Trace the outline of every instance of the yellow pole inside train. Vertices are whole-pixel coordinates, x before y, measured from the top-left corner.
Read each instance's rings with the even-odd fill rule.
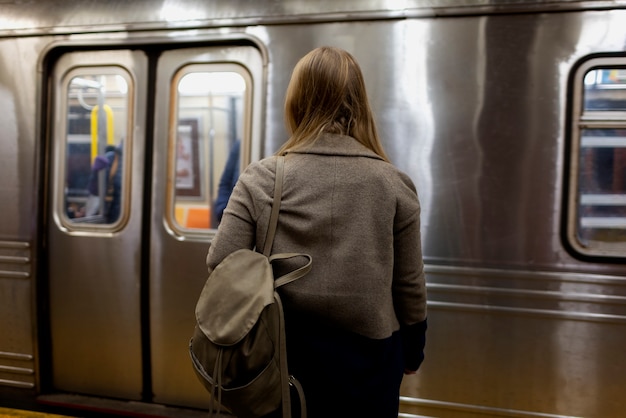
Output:
[[[91,163],[93,164],[94,161],[99,152],[98,146],[99,138],[99,132],[98,125],[100,108],[97,104],[91,111]],[[106,118],[106,145],[114,145],[114,126],[113,113],[111,108],[109,105],[103,104],[102,109]]]

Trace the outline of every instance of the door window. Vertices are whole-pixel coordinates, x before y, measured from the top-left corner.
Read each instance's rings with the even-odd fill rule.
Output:
[[[123,217],[124,175],[124,155],[130,140],[128,136],[129,100],[130,76],[119,67],[88,67],[74,69],[64,79],[65,87],[62,100],[65,113],[65,132],[62,136],[65,140],[64,154],[62,158],[65,171],[62,204],[63,223],[73,229],[93,225],[103,225],[108,226],[118,224]]]
[[[188,65],[179,71],[175,78],[173,95],[175,107],[176,123],[175,135],[171,140],[175,154],[173,166],[175,190],[173,195],[174,217],[178,229],[214,229],[218,226],[232,190],[238,178],[241,167],[241,145],[245,122],[251,105],[249,100],[251,80],[244,68],[235,64]]]

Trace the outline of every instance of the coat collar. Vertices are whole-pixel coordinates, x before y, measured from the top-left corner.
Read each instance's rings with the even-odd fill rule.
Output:
[[[323,133],[317,138],[313,144],[305,148],[298,149],[288,152],[295,154],[315,154],[324,155],[347,156],[365,157],[383,160],[380,156],[367,148],[354,138],[349,136],[335,134]]]

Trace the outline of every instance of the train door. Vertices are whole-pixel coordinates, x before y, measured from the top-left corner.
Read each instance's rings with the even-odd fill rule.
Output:
[[[155,403],[206,406],[206,393],[191,368],[188,345],[195,322],[195,304],[207,276],[205,259],[208,248],[207,233],[217,227],[223,208],[222,204],[228,197],[244,161],[259,158],[263,66],[260,51],[251,47],[185,49],[163,52],[157,67],[155,104],[154,180],[152,184],[150,258],[150,342],[152,361],[152,385]]]
[[[51,75],[52,134],[49,217],[47,243],[48,254],[51,387],[56,391],[186,406],[207,406],[206,393],[195,377],[188,355],[188,342],[194,326],[194,306],[207,274],[203,260],[219,220],[220,180],[225,186],[228,173],[235,177],[247,162],[260,156],[260,116],[263,66],[260,52],[251,46],[201,48],[144,52],[140,47],[131,50],[67,52],[54,63]]]
[[[51,199],[47,248],[50,300],[51,375],[53,388],[63,391],[137,399],[141,398],[142,384],[141,297],[141,259],[143,202],[141,198],[144,180],[145,134],[141,121],[145,120],[147,89],[147,57],[141,51],[110,51],[106,52],[81,52],[66,54],[57,61],[52,76],[53,103]],[[114,182],[117,188],[111,193],[104,186]],[[114,194],[116,199],[114,208],[109,200]]]

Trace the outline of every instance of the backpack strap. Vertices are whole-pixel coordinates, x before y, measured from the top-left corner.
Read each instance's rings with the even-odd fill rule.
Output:
[[[286,347],[285,326],[282,302],[278,292],[274,291],[274,299],[279,311],[279,339],[277,348],[279,355],[279,360],[281,379],[282,405],[282,418],[291,418],[291,406],[290,385],[296,389],[300,403],[300,418],[307,418],[306,403],[305,395],[302,387],[300,383],[293,375],[289,375],[288,371]]]
[[[306,257],[309,261],[304,265],[295,270],[288,273],[275,279],[274,289],[276,289],[286,284],[290,283],[299,278],[304,276],[311,270],[312,264],[312,258],[310,255],[302,253],[281,253],[279,254],[275,254],[269,257],[270,264],[275,260],[282,260],[297,257]]]
[[[275,183],[272,207],[263,253],[268,259],[270,264],[275,260],[287,259],[302,256],[307,258],[308,262],[303,266],[280,277],[275,279],[274,284],[274,298],[279,311],[279,340],[276,348],[279,360],[281,379],[282,405],[282,414],[283,418],[291,418],[291,409],[290,386],[295,386],[300,400],[300,418],[306,418],[306,402],[303,390],[301,385],[294,376],[289,375],[287,361],[284,315],[282,302],[276,289],[305,275],[310,271],[312,264],[312,258],[310,255],[301,253],[287,253],[275,254],[270,256],[277,227],[283,188],[284,172],[284,156],[278,156],[276,163]]]
[[[273,201],[271,214],[265,241],[263,253],[266,257],[270,256],[277,225],[282,195],[284,172],[284,156],[277,156],[276,167],[275,183]]]

